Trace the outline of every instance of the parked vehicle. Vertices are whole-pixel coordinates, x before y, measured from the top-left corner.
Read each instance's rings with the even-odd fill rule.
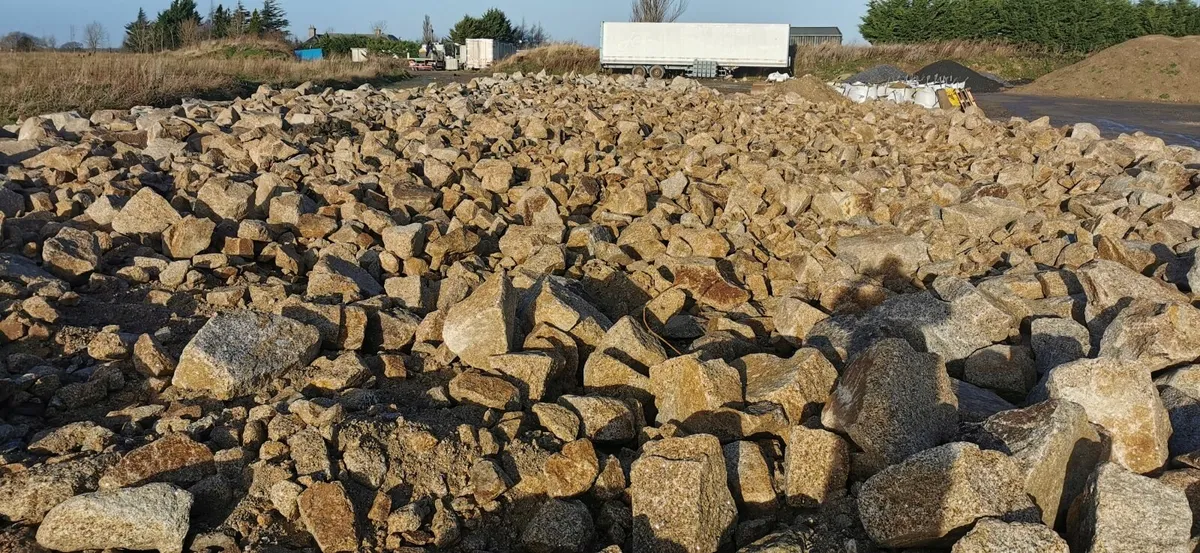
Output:
[[[645,23],[604,22],[602,28],[601,66],[607,69],[628,70],[637,75],[659,78],[681,73],[694,77],[714,77],[731,73],[741,68],[789,68],[789,46],[790,24]]]

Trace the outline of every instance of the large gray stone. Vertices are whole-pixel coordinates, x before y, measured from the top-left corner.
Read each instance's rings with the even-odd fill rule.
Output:
[[[1188,304],[1159,304],[1139,299],[1133,301],[1116,315],[1101,339],[1099,355],[1138,365],[1151,373],[1176,365],[1193,362],[1200,358],[1200,311]]]
[[[965,533],[978,519],[994,516],[1009,521],[1034,521],[1038,519],[1037,510],[1024,491],[1024,480],[1017,462],[1000,452],[981,450],[974,444],[956,442],[921,452],[872,476],[862,487],[858,499],[859,514],[866,531],[877,544],[890,548],[947,545]]]
[[[203,395],[225,400],[252,393],[267,381],[294,369],[305,367],[317,356],[320,343],[320,334],[316,328],[285,317],[246,310],[240,310],[217,315],[208,321],[184,348],[172,381],[174,386]]]
[[[73,497],[56,506],[46,515],[36,534],[37,543],[45,548],[60,551],[78,551],[98,549],[158,550],[162,553],[182,553],[183,542],[189,528],[190,511],[193,501],[192,494],[168,484],[156,483],[136,488],[127,488],[88,493]]]
[[[958,401],[945,368],[938,355],[916,352],[903,340],[893,338],[879,341],[861,354],[847,367],[823,411],[821,421],[826,428],[844,433],[863,450],[865,462],[876,470],[899,462],[911,455],[946,442],[954,436],[959,420],[957,409]]]
[[[22,522],[34,524],[41,522],[46,513],[55,506],[73,496],[98,489],[101,474],[107,468],[117,462],[119,457],[114,453],[94,457],[43,465],[26,470],[0,476],[0,515],[13,522]]]
[[[1192,516],[1187,498],[1184,492],[1150,478],[1133,473],[1114,463],[1107,463],[1098,468],[1090,478],[1083,494],[1072,509],[1068,523],[1068,539],[1073,551],[1149,553],[1186,553],[1192,550],[1189,542]]]
[[[1025,489],[1042,511],[1042,522],[1054,529],[1060,520],[1064,520],[1072,501],[1082,491],[1087,477],[1103,458],[1101,437],[1089,422],[1084,408],[1069,401],[1051,400],[1024,409],[1002,412],[991,417],[982,423],[980,445],[1012,456],[1017,461],[1024,476]]]
[[[99,266],[101,251],[97,239],[92,233],[70,227],[63,227],[55,236],[46,241],[43,245],[42,255],[45,267],[53,274],[66,280],[76,281],[94,271]]]

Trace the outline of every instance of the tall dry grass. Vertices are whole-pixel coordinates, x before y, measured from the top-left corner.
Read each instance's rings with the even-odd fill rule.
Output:
[[[175,54],[75,53],[0,53],[0,122],[12,122],[28,116],[67,110],[89,113],[101,109],[124,109],[137,105],[165,106],[177,103],[183,98],[230,99],[253,91],[259,85],[294,86],[309,80],[324,85],[355,86],[362,83],[401,79],[407,75],[403,62],[396,60],[380,60],[362,64],[341,60],[301,63],[293,60],[250,56],[239,57],[180,55]]]
[[[493,71],[507,73],[517,72],[536,73],[544,70],[550,74],[580,73],[589,74],[598,72],[600,68],[599,49],[570,43],[548,45],[519,52],[493,66]]]
[[[1081,59],[1080,55],[1055,53],[993,41],[970,41],[961,40],[918,44],[860,45],[837,45],[829,44],[797,47],[793,69],[796,75],[813,74],[824,79],[834,79],[852,74],[880,64],[891,64],[912,73],[931,63],[942,60],[953,60],[978,70],[994,73],[1008,80],[1032,80]]]

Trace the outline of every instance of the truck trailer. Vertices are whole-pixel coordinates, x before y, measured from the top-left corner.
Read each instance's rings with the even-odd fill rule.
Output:
[[[512,44],[492,39],[467,39],[465,46],[465,65],[467,69],[483,69],[516,53],[516,47]]]
[[[629,70],[636,75],[663,78],[671,74],[685,73],[693,77],[710,78],[731,73],[740,68],[789,68],[789,44],[790,24],[645,23],[605,22],[602,27],[601,67],[612,70]]]

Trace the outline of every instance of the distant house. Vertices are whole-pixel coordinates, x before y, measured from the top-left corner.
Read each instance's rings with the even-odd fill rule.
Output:
[[[804,46],[831,43],[840,45],[843,41],[843,35],[838,27],[798,27],[792,26],[790,33],[789,42],[791,46]]]

